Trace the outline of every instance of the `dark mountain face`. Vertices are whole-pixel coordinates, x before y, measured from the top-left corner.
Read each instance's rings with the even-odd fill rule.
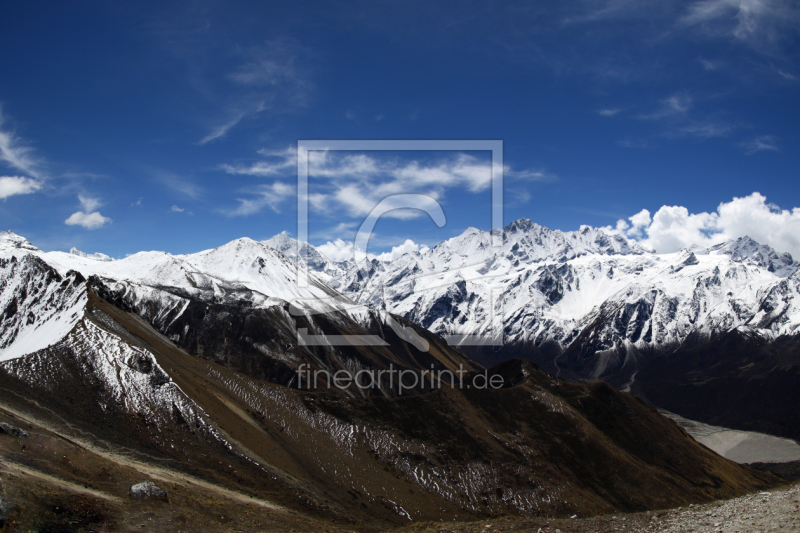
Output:
[[[138,293],[93,277],[91,281],[94,292],[104,300],[144,319],[159,332],[190,354],[225,366],[249,376],[292,387],[299,387],[298,372],[302,364],[304,372],[326,371],[329,375],[343,370],[354,374],[360,370],[376,371],[392,369],[418,372],[423,369],[437,371],[478,371],[480,366],[437,336],[399,317],[388,317],[376,311],[368,311],[359,323],[343,312],[293,315],[289,304],[266,308],[250,305],[247,299],[229,298],[222,301],[204,296],[189,295],[168,286],[154,292]],[[298,329],[304,329],[318,337],[341,336],[371,336],[382,344],[361,346],[356,343],[341,345],[324,344],[312,345],[298,343]],[[396,396],[399,391],[396,381],[390,386],[388,377],[377,386],[367,388],[349,387],[347,394]],[[396,330],[404,328],[412,330],[416,342],[407,342],[400,338]],[[403,394],[415,394],[426,390],[424,384],[404,390]],[[180,306],[173,305],[170,296],[189,300]],[[422,341],[428,350],[420,350]]]
[[[796,337],[781,337],[772,342],[746,332],[733,331],[707,341],[690,338],[674,352],[655,358],[639,371],[631,387],[631,391],[644,397],[655,404],[694,420],[736,429],[758,431],[800,440],[800,340]]]

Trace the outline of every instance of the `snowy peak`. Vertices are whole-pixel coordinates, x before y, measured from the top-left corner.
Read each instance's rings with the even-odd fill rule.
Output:
[[[40,250],[31,244],[28,240],[10,231],[0,231],[0,251],[5,250],[15,250],[38,251]]]
[[[589,254],[612,255],[638,255],[648,252],[641,245],[620,235],[611,235],[599,229],[583,225],[578,231],[566,232],[550,229],[525,219],[520,219],[507,225],[504,231],[504,238],[514,259],[520,259],[524,262],[550,259],[558,261],[565,261]]]
[[[89,254],[81,251],[74,247],[72,247],[69,252],[70,254],[89,259],[100,261],[113,261],[113,259],[105,254],[99,253]]]
[[[314,247],[307,243],[303,243],[291,237],[285,231],[262,242],[265,245],[280,252],[294,261],[298,261],[300,254],[304,254],[308,265],[309,269],[315,271],[324,271],[328,265],[329,261],[319,252]]]
[[[797,265],[789,253],[779,254],[769,246],[760,244],[748,236],[746,236],[708,248],[708,253],[712,255],[719,254],[728,255],[733,261],[752,264],[759,266],[782,277],[787,277],[797,270]]]
[[[11,359],[51,346],[66,336],[79,320],[83,317],[86,300],[85,279],[79,273],[72,271],[63,276],[44,261],[32,254],[26,254],[21,257],[0,258],[0,313],[0,361]]]

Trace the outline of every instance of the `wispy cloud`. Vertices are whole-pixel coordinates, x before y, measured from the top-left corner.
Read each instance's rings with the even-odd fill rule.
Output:
[[[280,212],[280,206],[285,200],[294,196],[295,191],[295,187],[282,182],[277,181],[271,184],[263,185],[247,191],[251,196],[246,198],[238,198],[239,206],[233,209],[227,210],[223,210],[223,213],[229,216],[248,216],[259,212],[267,206],[275,212]]]
[[[612,117],[618,114],[621,110],[620,108],[603,108],[605,109],[601,109],[597,110],[597,113],[602,116],[607,117]]]
[[[85,212],[86,211],[93,211],[102,205],[100,200],[96,198],[83,195],[79,195],[79,200]]]
[[[149,169],[154,179],[166,187],[182,195],[191,199],[198,199],[203,193],[203,188],[190,179],[186,177],[167,171],[159,169]]]
[[[491,163],[462,153],[425,161],[412,160],[362,153],[316,150],[309,153],[309,171],[311,179],[315,181],[309,195],[309,202],[313,208],[332,213],[342,211],[349,216],[358,217],[366,215],[384,198],[398,194],[417,193],[442,201],[448,190],[459,188],[474,193],[487,190],[491,183],[493,170],[499,173],[500,167],[492,168]],[[253,163],[222,166],[227,173],[267,177],[295,175],[296,167],[296,156],[293,146],[276,151],[264,150],[259,152],[268,159]],[[240,206],[227,212],[231,215],[249,215],[267,207],[277,211],[280,204],[294,191],[279,180],[256,191],[247,191],[254,197],[238,199]],[[507,179],[521,181],[552,181],[558,178],[544,170],[526,169],[518,170],[506,165],[502,172]],[[412,218],[422,214],[412,210],[400,209],[389,212],[386,216],[396,218]]]
[[[639,115],[639,118],[653,120],[663,119],[677,115],[685,114],[692,107],[693,99],[689,96],[685,94],[676,94],[660,101],[659,105],[656,110],[650,113]]]
[[[37,179],[42,179],[43,177],[41,170],[41,161],[32,156],[32,149],[19,139],[16,133],[5,128],[5,120],[1,107],[0,109],[0,161],[13,168]]]
[[[329,227],[313,232],[311,236],[312,239],[329,240],[334,240],[343,238],[347,238],[351,240],[355,239],[358,222],[348,221],[338,223],[334,226]]]
[[[713,71],[717,70],[722,66],[721,62],[708,60],[709,59],[700,58],[699,60],[703,67],[707,71]]]
[[[640,149],[651,148],[651,143],[644,139],[624,139],[616,142],[618,145],[624,148],[633,149]]]
[[[701,139],[707,139],[719,137],[726,137],[734,130],[735,126],[725,122],[719,121],[708,120],[704,121],[692,121],[686,124],[679,126],[665,134],[668,136],[677,137],[686,136],[695,137]]]
[[[761,151],[780,151],[777,145],[777,141],[776,137],[769,135],[759,136],[751,140],[741,142],[739,145],[747,155],[751,155]]]
[[[800,18],[800,6],[792,0],[703,0],[692,3],[687,11],[678,21],[678,25],[684,27],[692,27],[709,36],[720,36],[729,35],[740,41],[744,41],[759,46],[771,41],[774,42],[780,38],[781,30],[797,23]]]
[[[225,103],[218,119],[211,127],[209,133],[197,143],[202,145],[224,137],[234,128],[245,120],[268,111],[284,111],[305,106],[309,100],[313,87],[307,63],[308,52],[300,44],[284,39],[277,39],[261,45],[245,49],[238,58],[240,63],[224,77],[228,83],[227,94],[222,98]]]
[[[293,146],[289,146],[285,149],[281,150],[275,150],[261,149],[258,153],[269,159],[246,164],[224,164],[221,168],[226,172],[230,174],[235,174],[257,176],[272,176],[284,174],[288,170],[295,169],[297,164],[296,153],[296,148]]]
[[[174,205],[171,207],[171,211],[174,212],[183,212],[186,210],[176,205]]]
[[[702,140],[719,137],[726,137],[736,128],[736,124],[719,118],[713,114],[705,113],[706,117],[697,112],[694,98],[684,93],[678,93],[661,100],[655,110],[649,113],[641,114],[635,118],[659,122],[663,130],[659,135],[670,138],[693,137]],[[621,145],[627,147],[643,147],[631,144],[627,141],[622,141]]]
[[[244,112],[236,112],[232,118],[225,122],[217,126],[207,135],[198,142],[198,144],[203,145],[226,135],[229,130],[241,122],[246,113]]]

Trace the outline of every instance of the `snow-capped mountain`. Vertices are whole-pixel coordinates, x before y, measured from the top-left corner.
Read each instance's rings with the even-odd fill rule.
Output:
[[[69,252],[70,254],[75,255],[81,257],[92,259],[100,261],[112,261],[113,259],[105,254],[99,253],[89,254],[81,251],[74,247],[72,247]]]
[[[800,333],[800,301],[797,297],[798,266],[789,254],[781,254],[746,237],[705,249],[686,250],[670,254],[656,254],[632,240],[586,226],[572,233],[549,229],[522,218],[504,227],[500,246],[494,247],[491,233],[473,228],[422,253],[410,253],[388,263],[374,260],[360,268],[352,262],[346,267],[315,259],[314,267],[335,278],[333,284],[353,301],[398,314],[442,336],[487,363],[512,355],[529,357],[557,373],[562,369],[587,377],[608,377],[622,372],[630,376],[651,353],[676,347],[694,332],[696,340],[739,327],[749,328],[769,338]],[[283,249],[298,248],[285,234],[282,238]],[[472,347],[473,343],[499,344],[503,347]]]
[[[277,250],[248,238],[237,239],[220,247],[186,255],[173,255],[163,252],[141,252],[119,260],[101,260],[85,254],[40,251],[23,238],[6,232],[0,240],[0,307],[4,311],[0,340],[0,360],[15,359],[60,343],[84,319],[89,298],[98,297],[136,314],[173,342],[199,356],[227,364],[256,377],[269,379],[285,385],[297,384],[297,369],[300,365],[332,371],[347,368],[354,373],[364,369],[433,367],[476,369],[474,363],[435,336],[385,312],[356,304],[331,288],[315,274],[298,268],[296,263]],[[387,386],[382,380],[375,389],[352,389],[349,394],[397,394],[397,381]],[[362,349],[343,339],[358,338],[371,349]],[[424,351],[419,356],[410,352],[407,342]]]

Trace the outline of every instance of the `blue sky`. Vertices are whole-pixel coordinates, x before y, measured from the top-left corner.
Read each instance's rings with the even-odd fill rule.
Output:
[[[524,216],[551,228],[574,230],[582,224],[609,226],[665,251],[684,245],[748,233],[784,251],[800,250],[800,186],[800,9],[795,2],[771,0],[705,0],[685,2],[614,0],[561,2],[166,2],[4,2],[0,19],[0,106],[0,226],[25,236],[42,249],[100,251],[116,257],[148,248],[184,253],[216,246],[243,235],[262,240],[284,230],[296,235],[294,147],[298,139],[502,139],[505,145],[505,223]],[[439,229],[426,216],[381,219],[369,251],[381,252],[407,241],[430,245],[472,226],[490,228],[487,153],[327,153],[311,169],[311,242],[351,241],[369,203],[385,190],[429,194],[442,203],[448,223]]]

